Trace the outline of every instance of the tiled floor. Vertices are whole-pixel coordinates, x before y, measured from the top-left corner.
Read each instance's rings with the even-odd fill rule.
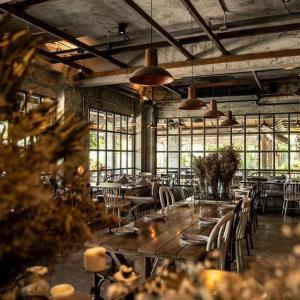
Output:
[[[291,253],[293,246],[297,243],[297,239],[290,239],[282,236],[281,230],[282,222],[282,217],[279,215],[273,215],[269,214],[264,216],[259,215],[259,229],[254,236],[254,243],[255,249],[251,251],[251,256],[245,256],[245,260],[246,264],[254,260],[255,254],[267,259],[279,255],[286,255],[287,253]],[[74,285],[77,290],[88,293],[93,282],[92,275],[85,273],[82,267],[82,251],[80,251],[71,255],[66,259],[57,263],[49,268],[50,270],[49,283],[52,285],[64,282]],[[300,221],[299,216],[292,221]]]

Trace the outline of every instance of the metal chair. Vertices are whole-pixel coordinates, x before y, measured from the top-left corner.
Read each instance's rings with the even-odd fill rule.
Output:
[[[251,200],[247,200],[242,203],[241,211],[238,224],[236,228],[235,235],[235,252],[237,271],[239,274],[242,269],[243,264],[242,247],[242,241],[245,237],[247,224],[249,216]]]
[[[175,203],[175,198],[173,193],[169,187],[163,186],[159,188],[159,196],[160,202],[162,209],[167,208],[171,205]]]
[[[101,183],[99,186],[102,190],[104,201],[104,202],[106,209],[106,213],[108,213],[108,210],[111,209],[113,210],[113,215],[116,208],[117,211],[117,215],[119,223],[120,223],[121,210],[130,205],[131,201],[123,197],[122,196],[121,188],[121,184],[117,183],[108,183],[104,182],[106,183]]]
[[[299,208],[300,206],[300,181],[298,180],[288,179],[284,184],[284,189],[283,187],[284,195],[282,213],[284,215],[284,219],[286,218],[287,210],[290,209],[295,209],[297,208],[288,207],[290,202],[298,203]]]
[[[222,217],[214,227],[209,236],[206,248],[206,251],[209,252],[213,250],[218,250],[219,252],[219,257],[218,268],[224,271],[226,267],[226,263],[228,247],[230,238],[231,227],[233,218],[233,212],[228,212],[227,214]]]
[[[144,217],[142,216],[149,214],[151,211],[151,205],[146,203],[142,203],[142,204],[135,205],[135,206],[131,208],[131,213],[133,217],[134,220],[136,221],[142,218]]]

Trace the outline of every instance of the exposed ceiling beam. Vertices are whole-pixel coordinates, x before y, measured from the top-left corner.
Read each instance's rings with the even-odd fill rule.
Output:
[[[295,31],[300,30],[300,23],[294,23],[290,24],[287,24],[272,26],[257,28],[252,28],[239,30],[235,30],[217,33],[216,32],[216,36],[221,40],[226,39],[238,38],[250,36],[255,36],[282,32]],[[133,45],[123,46],[112,49],[106,50],[98,50],[101,52],[108,55],[112,55],[122,53],[134,51],[143,50],[150,47],[150,43],[144,43]],[[178,42],[183,45],[187,44],[205,42],[209,41],[209,38],[205,35],[199,35],[194,37],[190,36],[178,39]],[[81,54],[75,55],[69,58],[72,61],[89,59],[94,57],[94,55],[89,53],[85,53]],[[154,48],[170,47],[171,45],[166,41],[159,41],[151,43]],[[69,49],[67,52],[71,52]],[[77,49],[72,50],[76,51]]]
[[[0,5],[0,10],[4,11],[11,14],[17,18],[37,27],[44,31],[49,33],[59,38],[69,42],[74,45],[90,53],[104,61],[112,63],[117,66],[123,68],[129,67],[124,63],[114,58],[109,55],[101,53],[101,52],[93,47],[86,44],[78,40],[74,37],[58,29],[51,26],[43,21],[39,20],[23,11],[22,9],[17,9],[12,5],[2,4],[4,5]]]
[[[260,80],[256,71],[252,71],[253,76],[256,84],[261,94],[262,93],[264,92],[264,88],[261,82],[261,80]]]
[[[228,7],[227,9],[227,5],[226,5],[224,0],[218,0],[219,3],[224,12],[224,13],[229,12]]]
[[[194,59],[195,57],[187,50],[174,38],[163,28],[150,16],[139,6],[132,0],[123,0],[134,10],[145,20],[160,34],[172,45],[180,52],[186,57],[189,59]]]
[[[59,63],[62,63],[69,66],[79,70],[81,70],[87,74],[92,73],[92,70],[88,68],[74,62],[70,62],[67,60],[52,53],[42,49],[38,49],[38,54],[49,59],[54,60]]]
[[[212,42],[216,45],[223,55],[229,55],[229,53],[222,44],[216,36],[212,31],[206,22],[199,13],[191,2],[190,0],[181,0],[182,3],[193,17],[209,38]]]
[[[51,0],[28,0],[21,2],[17,2],[16,4],[12,4],[16,7],[23,8],[21,9],[26,9],[32,6],[43,3],[48,2]]]

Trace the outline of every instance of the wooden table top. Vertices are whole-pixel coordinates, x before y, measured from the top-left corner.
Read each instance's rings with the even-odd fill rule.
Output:
[[[176,207],[172,207],[168,210],[167,217],[163,220],[158,220],[145,223],[142,219],[132,223],[134,226],[139,228],[140,233],[124,236],[120,236],[107,232],[100,233],[97,237],[97,243],[111,252],[123,254],[131,254],[140,255],[148,257],[161,257],[177,259],[200,259],[204,257],[206,250],[206,245],[197,246],[185,245],[180,242],[180,235],[183,233],[191,233],[200,234],[208,236],[214,226],[200,225],[199,221],[199,217],[221,217],[217,204],[201,204],[195,211],[187,206]]]

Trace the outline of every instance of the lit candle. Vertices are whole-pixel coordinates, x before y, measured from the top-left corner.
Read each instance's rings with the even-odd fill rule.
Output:
[[[91,272],[97,272],[102,271],[106,269],[106,259],[105,252],[106,254],[106,249],[102,247],[93,247],[95,248],[90,248],[85,251],[84,254],[84,267],[86,271]]]
[[[75,290],[73,286],[69,284],[58,284],[60,285],[53,286],[50,290],[50,294],[53,300],[74,300],[75,298]]]

